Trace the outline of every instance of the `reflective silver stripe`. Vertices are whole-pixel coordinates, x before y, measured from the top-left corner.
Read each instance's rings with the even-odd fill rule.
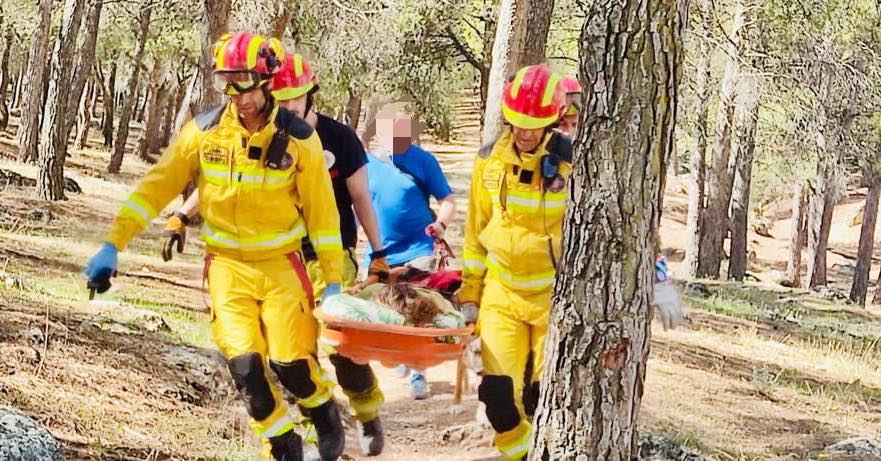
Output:
[[[542,277],[543,273],[536,277],[516,277],[507,270],[498,260],[493,254],[488,254],[489,268],[491,270],[504,280],[510,283],[511,286],[518,288],[538,288],[552,284],[555,280],[555,275]]]
[[[295,240],[306,235],[305,228],[301,221],[297,226],[293,228],[289,231],[267,240],[251,242],[241,242],[215,232],[207,224],[203,227],[202,232],[206,241],[214,241],[227,248],[236,249],[250,249],[273,248]]]
[[[485,270],[487,267],[483,261],[479,260],[469,259],[464,260],[464,268],[469,268],[481,270]]]
[[[324,245],[330,245],[339,243],[341,245],[342,242],[341,237],[335,236],[328,236],[326,237],[320,237],[316,239],[312,240],[313,246],[317,247]]]
[[[277,436],[287,432],[288,427],[292,428],[293,424],[292,420],[288,416],[284,416],[278,421],[270,427],[263,431],[260,435],[263,438],[269,438]]]
[[[139,204],[134,201],[130,198],[125,202],[123,206],[128,209],[136,213],[143,218],[145,222],[149,223],[155,216]]]

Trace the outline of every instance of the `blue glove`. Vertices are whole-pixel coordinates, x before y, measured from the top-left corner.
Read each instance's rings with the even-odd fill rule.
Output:
[[[321,299],[322,304],[329,296],[337,295],[341,293],[341,285],[337,283],[335,284],[331,284],[327,285],[322,294]]]
[[[84,273],[88,279],[88,288],[104,294],[110,287],[110,277],[115,274],[117,267],[117,258],[118,250],[112,245],[105,242],[99,251],[89,262]]]

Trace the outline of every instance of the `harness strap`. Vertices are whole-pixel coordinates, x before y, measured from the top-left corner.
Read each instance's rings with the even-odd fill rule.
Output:
[[[294,252],[288,254],[287,257],[289,260],[301,283],[306,294],[311,308],[316,308],[313,287],[311,281],[308,276],[306,269],[298,253]]]

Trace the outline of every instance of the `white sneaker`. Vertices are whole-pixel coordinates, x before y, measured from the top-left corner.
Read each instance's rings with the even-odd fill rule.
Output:
[[[402,379],[408,377],[410,373],[410,368],[403,364],[401,364],[395,368],[395,373],[397,377]]]

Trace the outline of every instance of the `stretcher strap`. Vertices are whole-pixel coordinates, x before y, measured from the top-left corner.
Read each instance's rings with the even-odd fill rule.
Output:
[[[313,287],[311,281],[308,276],[305,266],[297,253],[289,253],[287,256],[297,275],[301,283],[306,294],[311,308],[315,309],[315,301]]]

